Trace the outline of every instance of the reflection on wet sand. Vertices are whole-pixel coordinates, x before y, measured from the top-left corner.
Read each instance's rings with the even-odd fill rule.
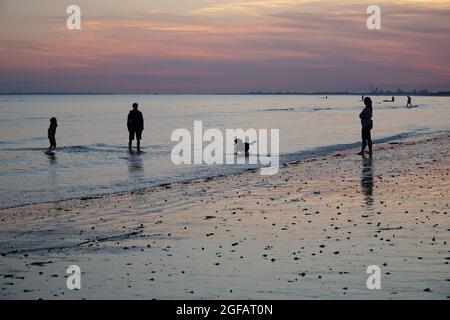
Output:
[[[130,154],[128,158],[128,165],[129,173],[133,175],[140,173],[144,171],[143,161],[140,155]]]
[[[355,156],[352,148],[339,157],[319,157],[314,161],[307,159],[281,167],[280,173],[269,178],[252,171],[209,179],[175,182],[168,185],[96,197],[39,204],[0,210],[2,218],[0,238],[0,273],[9,275],[6,280],[12,283],[6,290],[0,290],[0,299],[53,299],[61,297],[58,290],[66,280],[48,275],[62,273],[72,261],[91,273],[109,276],[89,276],[82,290],[65,290],[65,299],[205,299],[213,297],[220,299],[310,299],[314,298],[333,299],[445,299],[449,296],[448,241],[448,195],[450,191],[450,181],[447,177],[450,165],[450,134],[441,137],[396,145],[378,144],[373,162]],[[372,263],[383,265],[382,289],[368,291],[366,284],[366,267]],[[359,181],[370,190],[372,171],[374,177],[373,204],[369,209],[364,203],[364,193]],[[128,154],[120,163],[128,176]],[[146,171],[151,169],[148,156],[141,157]],[[138,172],[132,181],[145,178],[144,173]]]
[[[368,207],[371,207],[374,201],[373,198],[373,188],[374,182],[373,178],[374,174],[374,168],[372,163],[372,159],[370,156],[369,158],[363,157],[363,163],[361,177],[361,185],[364,196],[365,205]]]
[[[57,158],[55,153],[53,152],[46,152],[47,158],[48,156],[49,163],[50,165],[54,165],[57,164]]]

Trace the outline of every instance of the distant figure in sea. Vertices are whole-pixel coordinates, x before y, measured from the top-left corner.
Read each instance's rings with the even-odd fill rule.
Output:
[[[54,117],[53,116],[50,120],[50,125],[48,129],[48,138],[50,143],[49,150],[53,150],[56,149],[56,137],[55,139],[56,131],[57,126],[58,128],[57,119]]]
[[[372,156],[372,150],[371,129],[373,128],[372,113],[372,101],[370,97],[365,97],[364,100],[365,107],[358,117],[361,119],[361,124],[362,128],[361,132],[362,136],[362,148],[358,155],[364,155],[365,150],[367,145],[369,148],[369,155]]]
[[[407,105],[405,106],[409,107],[413,107],[412,104],[412,98],[409,96],[407,96]]]
[[[136,136],[137,144],[137,151],[140,152],[140,141],[142,137],[142,132],[144,128],[144,122],[142,113],[138,110],[138,103],[133,103],[132,105],[133,109],[129,112],[127,120],[127,126],[129,133],[129,150],[131,153],[132,149],[132,141],[133,141],[135,136]]]
[[[391,100],[383,100],[383,102],[394,102],[395,100],[394,96],[392,96]]]
[[[239,139],[235,137],[234,142],[235,143],[234,148],[234,154],[237,155],[240,153],[244,152],[246,158],[247,157],[249,156],[249,154],[250,145],[254,144],[257,141],[254,141],[250,143],[246,141],[245,142],[241,139]]]

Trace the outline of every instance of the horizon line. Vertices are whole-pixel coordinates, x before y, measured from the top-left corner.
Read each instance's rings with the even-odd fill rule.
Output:
[[[400,91],[402,92],[385,90],[376,92],[366,91],[328,91],[308,92],[286,91],[275,91],[277,92],[267,91],[235,92],[213,92],[209,93],[205,92],[193,92],[189,93],[175,92],[171,93],[149,92],[82,92],[84,91],[76,92],[0,92],[0,95],[395,95],[407,95],[426,96],[439,95],[450,96],[450,90],[429,91],[426,89],[421,90],[411,91]]]

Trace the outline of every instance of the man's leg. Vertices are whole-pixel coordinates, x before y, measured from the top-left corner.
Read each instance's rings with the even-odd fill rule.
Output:
[[[129,143],[128,145],[129,151],[132,151],[132,142],[134,139],[134,133],[133,131],[129,131]]]
[[[137,146],[137,150],[138,152],[142,151],[140,149],[140,141],[142,137],[142,131],[138,131],[136,132]]]

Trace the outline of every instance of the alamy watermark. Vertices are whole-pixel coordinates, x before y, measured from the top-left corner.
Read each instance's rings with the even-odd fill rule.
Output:
[[[375,265],[371,265],[367,267],[366,273],[371,274],[368,278],[366,282],[366,285],[369,290],[377,289],[381,289],[381,270],[379,266]]]
[[[371,5],[366,9],[367,14],[371,14],[370,15],[367,19],[366,24],[368,29],[371,30],[377,30],[381,29],[381,8],[377,5]]]
[[[72,30],[81,30],[81,9],[78,5],[72,4],[67,7],[66,12],[69,16],[66,21],[66,25],[67,29]],[[366,21],[366,25],[369,30],[377,30],[381,29],[381,10],[380,6],[376,5],[369,5],[366,11],[367,14],[370,14]]]
[[[67,277],[68,275],[66,282],[67,289],[72,290],[77,289],[75,290],[80,290],[81,288],[81,270],[79,266],[75,265],[71,265],[67,267],[66,271]]]
[[[71,5],[67,7],[66,12],[66,13],[71,15],[66,19],[66,25],[67,29],[72,30],[80,30],[81,28],[81,10],[79,6],[77,5]]]
[[[225,136],[220,129],[210,128],[203,132],[203,126],[202,121],[194,121],[193,136],[189,130],[182,128],[177,129],[172,132],[171,139],[172,142],[178,142],[173,148],[171,154],[171,159],[173,163],[177,165],[186,164],[205,164],[209,165],[218,164],[261,164],[261,175],[273,175],[277,173],[279,168],[279,129],[225,129]],[[207,143],[206,147],[203,143]]]

